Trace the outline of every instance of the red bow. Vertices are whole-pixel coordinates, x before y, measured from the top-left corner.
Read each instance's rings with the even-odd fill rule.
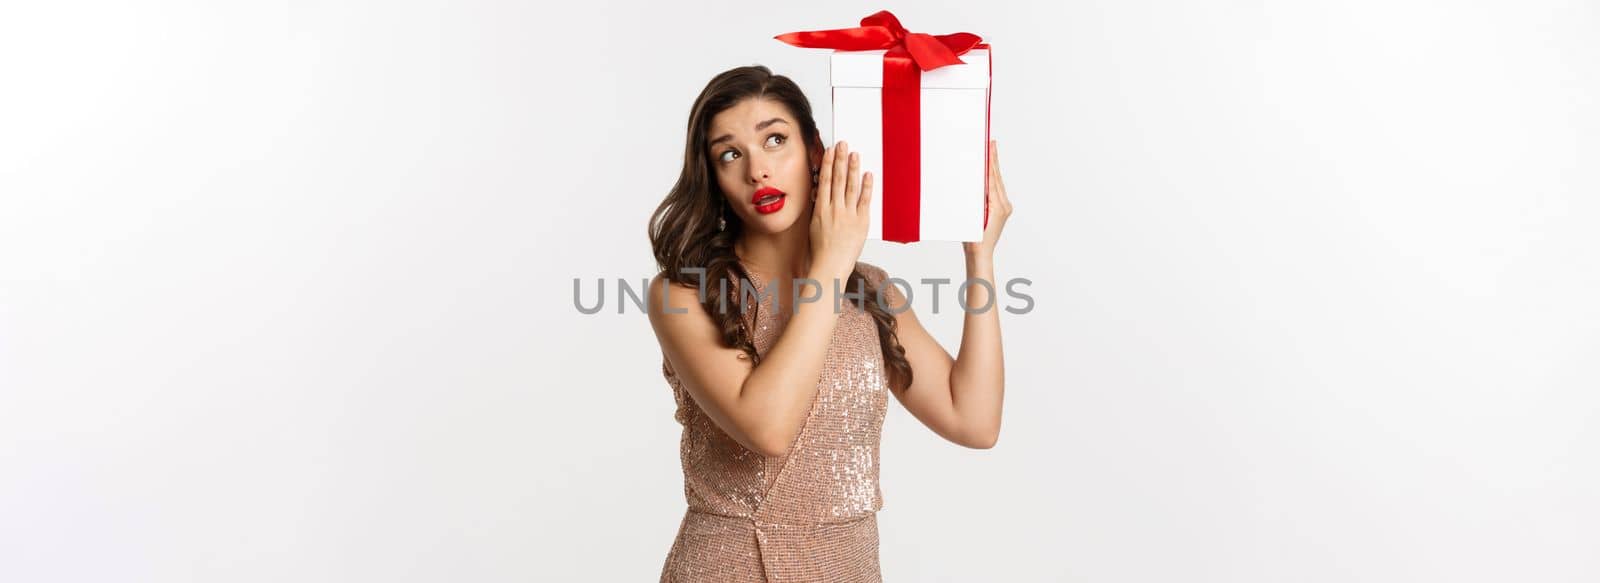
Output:
[[[887,49],[891,52],[905,53],[924,72],[952,64],[965,64],[958,56],[964,54],[980,43],[982,38],[971,33],[961,32],[943,35],[908,32],[893,14],[886,10],[881,10],[862,19],[859,27],[829,30],[792,32],[776,36],[777,40],[802,48],[828,48],[851,51]]]

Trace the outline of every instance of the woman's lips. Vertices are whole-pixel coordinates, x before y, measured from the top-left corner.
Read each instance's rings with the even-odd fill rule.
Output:
[[[763,187],[755,192],[752,198],[752,202],[755,206],[755,210],[759,213],[765,214],[769,214],[777,212],[782,208],[786,195],[781,190],[770,187]]]

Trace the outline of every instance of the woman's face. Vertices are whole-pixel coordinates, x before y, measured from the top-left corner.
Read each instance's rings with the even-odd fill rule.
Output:
[[[709,156],[718,183],[727,200],[728,207],[743,222],[747,229],[760,233],[778,233],[793,227],[799,219],[810,216],[812,201],[811,164],[799,124],[783,103],[763,98],[748,98],[715,115],[711,122],[708,138]]]

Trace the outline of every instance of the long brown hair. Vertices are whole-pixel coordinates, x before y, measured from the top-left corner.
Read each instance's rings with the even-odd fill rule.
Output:
[[[741,348],[755,364],[761,362],[751,335],[745,328],[740,310],[727,311],[722,305],[742,306],[740,291],[750,277],[739,261],[733,245],[745,228],[735,213],[726,216],[726,230],[716,228],[725,196],[716,182],[706,142],[713,117],[747,98],[770,98],[782,103],[799,122],[808,152],[822,150],[821,140],[808,99],[794,82],[786,76],[773,74],[765,65],[737,67],[716,75],[705,87],[692,106],[688,122],[682,171],[675,185],[650,217],[649,236],[656,261],[668,281],[691,287],[700,286],[700,277],[695,271],[685,272],[685,268],[704,268],[706,292],[702,304],[721,332],[723,346]],[[876,325],[890,385],[903,390],[910,387],[913,372],[897,337],[895,316],[878,303],[878,287],[857,266],[849,276],[845,289],[865,289],[864,299],[851,296],[847,300],[868,311]],[[728,289],[728,297],[719,299],[718,290]]]

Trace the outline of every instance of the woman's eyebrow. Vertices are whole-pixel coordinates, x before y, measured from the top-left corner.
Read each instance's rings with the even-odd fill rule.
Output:
[[[775,123],[783,123],[787,125],[787,121],[781,118],[774,118],[758,123],[755,127],[755,131],[759,131]],[[721,142],[730,140],[734,137],[730,134],[725,134],[713,140],[708,143],[708,146],[713,146]]]

